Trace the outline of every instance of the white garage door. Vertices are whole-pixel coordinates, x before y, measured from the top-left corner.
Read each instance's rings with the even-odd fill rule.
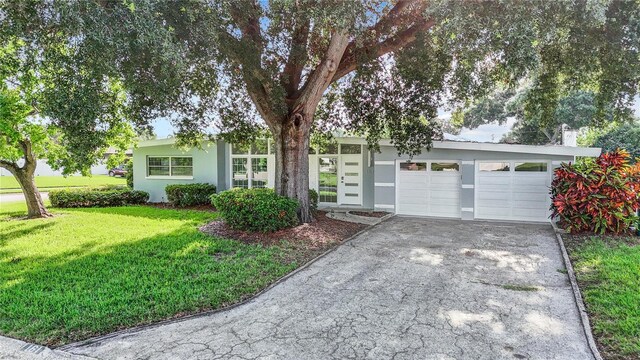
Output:
[[[550,202],[549,188],[551,179],[551,167],[549,161],[482,161],[476,162],[475,207],[475,217],[482,219],[535,221],[548,221]]]
[[[460,181],[459,162],[453,161],[438,161],[416,160],[409,162],[402,160],[397,160],[396,193],[396,214],[460,218]]]

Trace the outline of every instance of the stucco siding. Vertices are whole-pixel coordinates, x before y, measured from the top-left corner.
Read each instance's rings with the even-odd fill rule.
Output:
[[[166,202],[166,198],[165,187],[170,184],[207,183],[218,185],[218,172],[217,165],[218,161],[217,152],[217,147],[215,143],[205,143],[202,150],[195,148],[185,151],[170,145],[165,145],[142,147],[133,150],[134,189],[148,192],[150,195],[150,202]],[[192,179],[152,178],[147,177],[147,156],[191,156],[193,160],[193,175]]]

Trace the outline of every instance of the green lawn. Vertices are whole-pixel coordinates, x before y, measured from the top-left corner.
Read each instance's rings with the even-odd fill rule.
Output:
[[[94,175],[90,177],[78,176],[61,177],[63,176],[36,176],[35,178],[36,184],[40,191],[46,191],[57,188],[76,187],[97,187],[107,185],[126,185],[126,181],[125,178],[119,177],[110,177],[107,175]],[[19,185],[13,176],[0,176],[0,193],[9,193],[22,192]]]
[[[264,247],[211,237],[199,232],[196,227],[214,218],[217,214],[209,212],[172,210],[143,206],[108,208],[53,210],[55,218],[38,220],[23,220],[16,218],[26,213],[23,203],[2,204],[0,211],[0,334],[35,342],[55,346],[136,325],[219,307],[236,302],[258,291],[296,267],[281,247]]]
[[[569,250],[579,283],[587,306],[595,336],[605,348],[603,355],[608,359],[640,359],[640,244],[630,246],[621,241],[609,239],[605,241],[597,237],[593,237],[581,244],[569,246]]]

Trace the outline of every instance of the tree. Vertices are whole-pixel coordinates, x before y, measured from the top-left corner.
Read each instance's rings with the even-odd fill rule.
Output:
[[[631,163],[637,162],[640,157],[640,120],[636,118],[634,122],[619,124],[614,123],[609,127],[602,129],[590,129],[585,135],[580,137],[580,144],[584,146],[592,146],[602,148],[603,152],[612,152],[618,149],[625,149],[630,155],[630,159]]]
[[[380,138],[389,137],[399,152],[414,155],[430,148],[441,132],[435,121],[437,109],[445,100],[454,104],[483,96],[498,83],[508,89],[533,72],[539,74],[527,101],[530,112],[535,106],[547,122],[562,93],[585,86],[595,89],[596,121],[604,121],[604,104],[614,104],[614,115],[623,116],[638,88],[639,3],[629,1],[593,2],[589,1],[565,2],[480,2],[400,0],[396,1],[218,1],[214,2],[160,1],[23,2],[14,0],[3,7],[12,32],[36,42],[44,34],[53,32],[65,35],[74,49],[70,63],[81,64],[98,78],[118,79],[128,95],[128,112],[140,126],[159,116],[172,117],[182,144],[197,144],[207,126],[214,122],[226,140],[240,142],[254,139],[261,124],[267,127],[275,142],[276,176],[275,191],[300,201],[300,220],[310,221],[308,194],[308,150],[311,132],[325,132],[338,127],[365,136],[370,147],[377,151]],[[58,63],[65,69],[67,60]]]
[[[476,128],[481,125],[493,123],[502,125],[506,123],[509,118],[514,118],[515,122],[512,129],[501,141],[505,142],[535,145],[550,144],[559,144],[562,139],[562,126],[566,125],[573,129],[578,129],[593,124],[598,110],[595,103],[595,95],[592,91],[579,90],[570,92],[558,100],[551,119],[545,119],[540,108],[534,108],[532,112],[527,110],[527,102],[530,97],[528,92],[533,91],[530,87],[522,87],[517,90],[499,90],[474,102],[471,106],[461,111],[461,119],[453,126],[472,128]],[[610,109],[606,114],[606,122],[613,121],[613,116]]]
[[[84,175],[89,174],[90,166],[102,159],[106,149],[112,145],[119,152],[108,160],[111,166],[124,159],[124,152],[130,145],[134,134],[131,127],[121,113],[124,94],[117,86],[84,86],[81,80],[93,83],[93,79],[82,78],[82,73],[71,74],[72,69],[62,70],[53,68],[51,58],[59,55],[64,46],[60,41],[49,47],[31,47],[16,37],[3,37],[0,43],[0,167],[7,169],[18,181],[25,197],[29,218],[50,217],[35,183],[34,176],[38,159],[43,158],[55,169],[62,169],[65,176],[79,171]],[[55,56],[41,52],[42,49],[54,52]],[[67,75],[59,77],[61,73]]]

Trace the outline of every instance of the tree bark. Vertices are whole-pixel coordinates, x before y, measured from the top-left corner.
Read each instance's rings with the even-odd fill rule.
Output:
[[[40,193],[35,184],[33,173],[30,174],[23,170],[17,172],[15,176],[21,186],[27,205],[28,211],[27,218],[44,218],[53,216],[46,210]]]
[[[40,192],[35,184],[34,175],[34,171],[29,171],[29,169],[21,168],[16,166],[12,168],[6,167],[15,177],[21,187],[28,209],[27,218],[45,218],[53,216],[46,210]]]
[[[309,115],[299,113],[295,113],[283,121],[283,126],[276,128],[274,132],[275,148],[276,152],[275,157],[276,166],[275,191],[280,195],[295,199],[299,201],[298,217],[302,223],[307,223],[313,220],[309,205],[309,139],[310,125],[313,119],[308,119]]]
[[[20,142],[24,155],[25,164],[21,167],[10,161],[0,160],[0,167],[5,168],[12,173],[20,185],[24,195],[28,210],[27,218],[44,218],[53,216],[46,210],[40,193],[35,183],[34,176],[37,163],[37,159],[32,150],[30,139],[23,139]]]

